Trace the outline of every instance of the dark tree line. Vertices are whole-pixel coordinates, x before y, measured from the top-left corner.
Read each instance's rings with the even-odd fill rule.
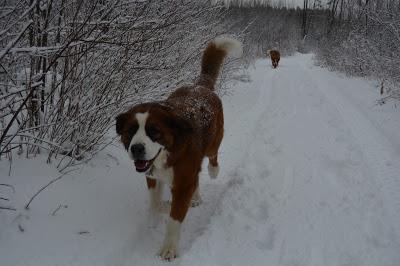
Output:
[[[329,2],[326,29],[326,33],[322,35],[318,42],[316,49],[318,57],[322,63],[333,68],[333,69],[343,71],[352,75],[367,76],[371,76],[382,81],[382,86],[385,97],[400,99],[400,68],[398,67],[400,63],[400,0],[360,0],[356,1],[344,0],[333,0]]]

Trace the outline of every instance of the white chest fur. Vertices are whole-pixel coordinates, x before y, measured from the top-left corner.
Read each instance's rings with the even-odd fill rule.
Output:
[[[172,186],[173,178],[173,168],[171,167],[165,167],[168,156],[168,152],[164,150],[162,151],[161,151],[159,155],[153,163],[153,165],[146,174],[147,177],[151,178],[156,179],[169,185]]]

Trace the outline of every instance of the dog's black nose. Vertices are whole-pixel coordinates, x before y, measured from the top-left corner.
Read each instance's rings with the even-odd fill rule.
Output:
[[[143,158],[145,154],[145,148],[143,144],[135,144],[131,146],[131,152],[133,156],[134,159],[143,159]]]

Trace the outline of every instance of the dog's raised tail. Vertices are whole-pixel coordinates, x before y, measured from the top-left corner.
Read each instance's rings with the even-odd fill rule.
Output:
[[[220,37],[209,43],[203,54],[202,62],[201,67],[201,73],[197,84],[208,87],[211,89],[214,89],[214,85],[218,77],[221,67],[226,56],[238,58],[242,55],[242,46],[241,42],[235,39],[227,37]]]

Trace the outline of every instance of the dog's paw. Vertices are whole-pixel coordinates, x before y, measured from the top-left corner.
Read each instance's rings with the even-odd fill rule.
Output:
[[[211,179],[216,179],[218,175],[219,171],[219,166],[212,166],[210,163],[208,166],[208,172]]]
[[[159,253],[159,256],[164,260],[170,261],[174,259],[178,256],[178,250],[175,243],[168,243],[164,244]]]
[[[192,199],[191,202],[191,207],[195,207],[199,206],[202,202],[201,198],[197,198],[199,199]]]

